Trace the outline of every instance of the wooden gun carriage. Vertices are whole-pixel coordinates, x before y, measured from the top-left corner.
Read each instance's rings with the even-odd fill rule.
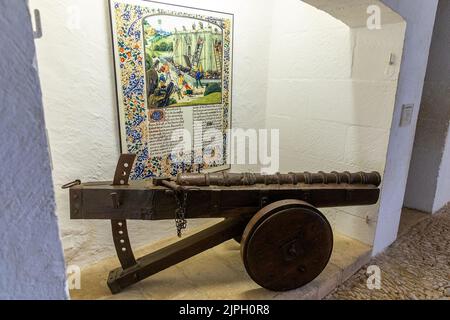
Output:
[[[214,174],[181,174],[175,178],[161,178],[128,182],[135,155],[121,155],[113,182],[82,183],[78,180],[63,187],[70,188],[70,209],[71,219],[104,219],[111,220],[114,243],[121,266],[109,274],[108,285],[112,293],[117,293],[129,286],[180,262],[231,239],[241,242],[241,255],[246,269],[251,278],[262,287],[276,291],[285,291],[301,287],[316,278],[328,264],[333,249],[333,233],[329,223],[317,207],[337,207],[375,204],[379,197],[380,174],[376,172],[368,173],[331,172],[278,174],[274,175],[218,173]],[[138,259],[134,257],[127,230],[127,220],[160,220],[175,219],[179,237],[186,226],[186,219],[224,218],[224,221],[166,247]]]

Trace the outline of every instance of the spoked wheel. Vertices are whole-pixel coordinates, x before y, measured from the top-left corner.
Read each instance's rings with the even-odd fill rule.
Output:
[[[320,211],[306,202],[295,200],[283,200],[269,205],[260,210],[249,222],[242,236],[241,253],[246,270],[252,279],[261,286],[272,291],[285,291],[298,288],[312,281],[321,273],[328,263],[332,252],[333,244],[333,234],[330,224]]]

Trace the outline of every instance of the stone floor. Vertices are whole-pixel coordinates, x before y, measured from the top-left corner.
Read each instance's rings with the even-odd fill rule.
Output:
[[[380,289],[369,290],[367,286],[368,275],[366,275],[367,266],[363,268],[340,287],[327,297],[327,299],[350,299],[354,300],[365,299],[391,300],[408,299],[437,299],[450,300],[450,205],[434,216],[428,215],[412,210],[404,210],[402,217],[399,239],[384,253],[371,260],[368,265],[378,265],[381,270],[381,285]]]
[[[106,285],[107,273],[118,266],[117,258],[106,259],[82,271],[81,278],[81,290],[74,290],[70,291],[72,299],[196,299],[200,300],[211,299],[236,299],[241,300],[274,299],[321,299],[352,275],[370,260],[371,247],[350,238],[337,234],[335,238],[335,243],[331,262],[320,276],[311,283],[297,290],[283,293],[272,292],[261,288],[250,279],[245,270],[240,257],[240,246],[235,241],[230,241],[194,257],[151,277],[117,295],[112,296]],[[177,240],[172,238],[152,245],[135,253],[138,257]]]

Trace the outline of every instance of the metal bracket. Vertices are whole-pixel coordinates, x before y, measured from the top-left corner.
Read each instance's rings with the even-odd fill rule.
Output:
[[[311,199],[311,192],[306,190],[304,191],[303,192],[303,200],[307,202],[309,202]]]
[[[110,194],[113,206],[114,209],[118,209],[119,208],[121,204],[119,198],[119,196],[117,192],[114,192]]]
[[[66,184],[61,187],[63,189],[68,189],[81,184],[81,180],[77,179],[78,180],[75,180]]]
[[[114,242],[116,251],[123,270],[133,267],[137,264],[135,257],[133,253],[128,233],[126,220],[111,220],[112,232]],[[113,185],[120,186],[128,185],[129,179],[134,161],[135,161],[136,155],[123,154],[120,158],[116,170],[114,178]],[[116,209],[120,207],[120,201],[117,193],[112,193],[111,195],[113,206]]]
[[[215,211],[213,212],[219,212],[221,208],[221,190],[213,190],[213,192],[211,192],[210,203],[211,208]]]
[[[113,234],[113,238],[117,254],[123,270],[130,268],[136,265],[136,260],[134,256],[128,234],[127,225],[126,220],[111,220],[112,230]]]
[[[353,190],[346,190],[346,200],[348,201],[352,201],[353,197],[353,192],[354,194]]]
[[[38,39],[42,38],[43,35],[42,28],[41,20],[40,11],[37,9],[34,10],[34,14],[35,30],[34,29],[33,32],[34,39]]]
[[[260,190],[259,195],[259,205],[260,209],[261,209],[268,205],[270,201],[269,194],[270,193],[266,191],[268,190]]]

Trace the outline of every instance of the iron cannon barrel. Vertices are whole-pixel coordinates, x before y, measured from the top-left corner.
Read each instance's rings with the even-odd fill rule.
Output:
[[[267,185],[306,184],[310,185],[315,184],[339,184],[362,185],[372,185],[378,187],[381,183],[381,175],[377,172],[363,172],[351,173],[347,171],[343,172],[338,172],[334,171],[330,173],[321,172],[315,173],[306,172],[298,173],[294,173],[267,175],[252,173],[229,173],[225,172],[200,174],[196,173],[186,173],[178,175],[176,181],[178,185],[183,186],[244,186],[262,184]]]

